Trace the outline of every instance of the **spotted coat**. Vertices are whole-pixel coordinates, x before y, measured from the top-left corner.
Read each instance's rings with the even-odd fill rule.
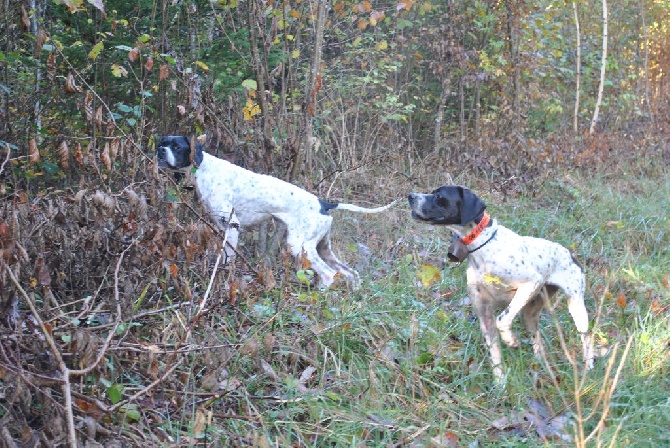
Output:
[[[234,257],[240,230],[274,218],[283,222],[287,229],[287,242],[295,258],[304,255],[317,275],[318,285],[324,288],[330,287],[339,273],[351,280],[355,289],[360,282],[358,273],[337,258],[331,248],[331,227],[333,218],[327,213],[331,210],[339,209],[363,213],[378,213],[386,210],[395,203],[375,208],[366,208],[344,203],[331,203],[320,199],[311,193],[292,184],[271,176],[252,172],[204,152],[201,144],[195,144],[194,160],[198,167],[194,174],[197,192],[202,203],[218,226],[227,231],[227,258]],[[181,136],[164,136],[158,146],[157,157],[159,166],[173,170],[186,171],[192,168],[190,140]]]
[[[503,375],[499,336],[508,346],[517,347],[520,343],[511,328],[514,319],[520,312],[527,330],[534,335],[533,347],[536,355],[540,356],[543,349],[539,329],[539,314],[547,299],[553,296],[558,290],[562,290],[568,298],[568,310],[581,337],[585,362],[589,369],[593,364],[593,348],[588,329],[588,315],[584,302],[585,276],[581,268],[568,249],[557,243],[544,239],[520,235],[498,223],[495,218],[489,223],[466,248],[468,266],[466,271],[468,293],[488,347],[496,377],[502,379]],[[454,233],[459,241],[471,233],[484,217],[486,204],[470,190],[463,186],[442,186],[429,194],[411,193],[408,198],[413,217],[417,220],[436,225],[444,225]]]

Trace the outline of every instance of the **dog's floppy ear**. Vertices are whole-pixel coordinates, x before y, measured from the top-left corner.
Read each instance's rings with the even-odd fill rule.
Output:
[[[461,225],[465,225],[474,220],[485,211],[486,205],[484,202],[469,189],[465,187],[459,187],[462,200],[461,217]]]
[[[196,138],[192,138],[189,140],[190,146],[190,161],[192,165],[196,168],[198,168],[202,162],[204,157],[203,154],[204,149],[203,147]]]

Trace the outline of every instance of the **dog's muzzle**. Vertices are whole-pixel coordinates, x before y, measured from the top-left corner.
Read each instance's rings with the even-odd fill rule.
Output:
[[[160,168],[173,168],[169,161],[170,152],[168,148],[161,146],[157,148],[156,156],[159,169]]]

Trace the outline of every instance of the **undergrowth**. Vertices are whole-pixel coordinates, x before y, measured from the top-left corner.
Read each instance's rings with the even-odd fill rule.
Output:
[[[584,376],[579,364],[580,344],[564,303],[542,317],[541,323],[547,359],[534,359],[528,334],[519,349],[502,348],[506,380],[503,387],[495,383],[479,326],[465,294],[465,266],[445,262],[450,236],[446,230],[411,222],[406,205],[400,205],[383,216],[355,217],[336,215],[333,244],[338,252],[361,272],[364,286],[354,293],[343,281],[330,291],[316,291],[297,281],[291,260],[278,253],[272,263],[249,252],[226,269],[215,262],[218,249],[209,230],[177,225],[171,220],[154,230],[181,242],[197,233],[200,241],[211,241],[198,252],[171,252],[155,235],[140,242],[109,241],[117,255],[101,275],[106,275],[105,292],[121,286],[119,316],[110,306],[86,307],[80,295],[48,297],[38,272],[22,299],[35,301],[69,367],[83,369],[92,363],[103,339],[113,327],[112,341],[97,368],[72,378],[71,389],[77,431],[91,443],[118,441],[144,446],[547,446],[659,446],[668,442],[669,417],[670,287],[670,229],[667,213],[670,203],[670,179],[667,175],[649,179],[622,176],[614,183],[606,177],[572,175],[554,179],[520,196],[503,196],[472,177],[456,180],[470,186],[486,201],[491,215],[519,233],[548,238],[570,247],[587,271],[587,302],[599,355],[595,368]],[[22,423],[46,440],[47,428],[63,441],[63,389],[55,386],[58,367],[24,306],[6,312],[3,336],[0,370],[0,418],[4,422],[3,441],[19,440]],[[124,247],[147,259],[114,273],[114,265]],[[100,221],[112,218],[81,205],[81,214]],[[428,265],[440,274],[424,282],[416,274]],[[43,357],[30,355],[31,367],[19,362],[20,355],[41,352]],[[247,233],[248,248],[258,243],[258,233]],[[31,404],[37,395],[49,406]],[[73,261],[71,269],[79,273],[82,267]],[[401,185],[398,190],[415,190],[415,186]]]

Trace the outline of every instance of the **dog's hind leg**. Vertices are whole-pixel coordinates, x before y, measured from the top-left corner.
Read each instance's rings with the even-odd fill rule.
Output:
[[[502,357],[498,331],[496,327],[496,320],[494,316],[494,311],[492,303],[488,297],[481,297],[478,284],[472,284],[468,286],[468,293],[473,305],[474,310],[479,322],[491,360],[494,375],[499,382],[503,380]]]
[[[330,232],[327,232],[317,245],[317,250],[319,257],[325,261],[330,267],[347,277],[352,283],[354,289],[358,289],[360,286],[360,278],[357,272],[349,267],[338,259],[336,255],[332,252],[330,237]]]
[[[320,287],[328,289],[333,282],[338,272],[326,263],[319,255],[317,248],[317,244],[323,237],[329,227],[329,222],[322,223],[318,226],[306,228],[304,226],[301,228],[291,223],[284,220],[287,226],[287,242],[294,257],[299,260],[302,255],[309,261],[311,269],[315,272]],[[319,229],[326,229],[325,231],[319,232]],[[330,216],[325,217],[332,220]]]
[[[544,298],[545,291],[543,288],[539,293],[530,300],[522,310],[522,320],[526,329],[533,336],[533,350],[535,355],[538,359],[542,358],[544,348],[539,330],[539,314],[544,305],[545,296]]]

